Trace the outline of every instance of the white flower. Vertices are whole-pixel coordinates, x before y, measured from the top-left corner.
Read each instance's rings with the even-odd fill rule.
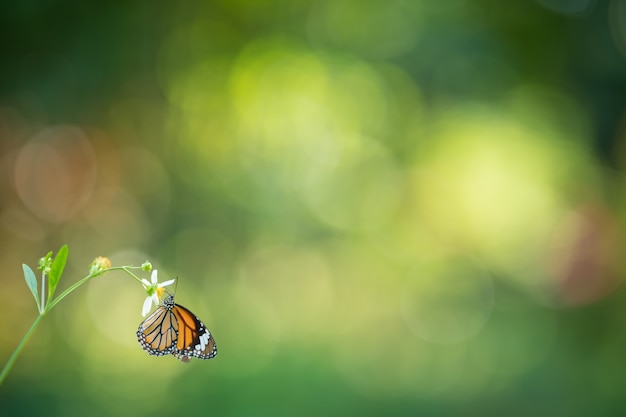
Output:
[[[159,300],[164,290],[163,287],[169,286],[175,282],[175,278],[159,284],[157,277],[157,271],[156,269],[152,271],[151,278],[151,282],[147,281],[146,279],[142,279],[141,281],[148,295],[143,304],[142,312],[142,316],[144,317],[150,312],[153,302],[156,307],[159,305]]]

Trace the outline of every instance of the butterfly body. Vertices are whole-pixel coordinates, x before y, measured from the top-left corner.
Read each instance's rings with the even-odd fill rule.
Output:
[[[183,362],[187,362],[193,357],[204,359],[211,359],[217,355],[217,349],[214,338],[201,320],[186,308],[174,302],[174,295],[169,295],[157,309],[140,324],[137,333],[138,340],[143,349],[150,355],[159,356],[171,354]]]

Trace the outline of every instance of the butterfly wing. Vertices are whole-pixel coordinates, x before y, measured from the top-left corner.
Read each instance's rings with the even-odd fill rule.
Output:
[[[178,338],[171,352],[177,358],[184,362],[188,362],[193,357],[204,359],[211,359],[217,355],[217,349],[215,341],[212,335],[201,320],[190,311],[181,305],[176,304],[172,310],[178,324]]]
[[[174,350],[177,339],[178,329],[178,322],[172,310],[166,306],[160,306],[147,318],[140,324],[137,333],[138,340],[143,349],[151,355],[157,356],[161,356],[169,354]]]

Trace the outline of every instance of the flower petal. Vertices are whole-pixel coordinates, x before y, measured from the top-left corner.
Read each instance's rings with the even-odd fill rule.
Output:
[[[143,279],[142,277],[141,282],[144,286],[146,288],[150,287],[151,285],[149,281],[147,281],[144,277]]]
[[[156,284],[158,282],[157,275],[157,271],[155,268],[152,272],[151,277],[152,284]]]
[[[163,287],[168,286],[172,284],[177,280],[174,279],[170,279],[172,280],[168,280],[162,283],[159,283],[159,287]]]
[[[142,312],[142,316],[145,317],[149,312],[151,308],[152,302],[152,297],[150,296],[146,298],[143,304]]]
[[[152,294],[150,298],[151,298],[152,302],[157,306],[160,304],[159,299],[159,298],[156,292]]]

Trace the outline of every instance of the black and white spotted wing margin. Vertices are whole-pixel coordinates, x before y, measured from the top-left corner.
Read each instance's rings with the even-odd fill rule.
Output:
[[[214,338],[201,320],[185,307],[174,303],[174,295],[169,295],[153,313],[141,323],[137,332],[138,342],[149,355],[160,356],[171,354],[183,362],[189,362],[192,357],[203,359],[211,359],[217,355],[217,348]]]

